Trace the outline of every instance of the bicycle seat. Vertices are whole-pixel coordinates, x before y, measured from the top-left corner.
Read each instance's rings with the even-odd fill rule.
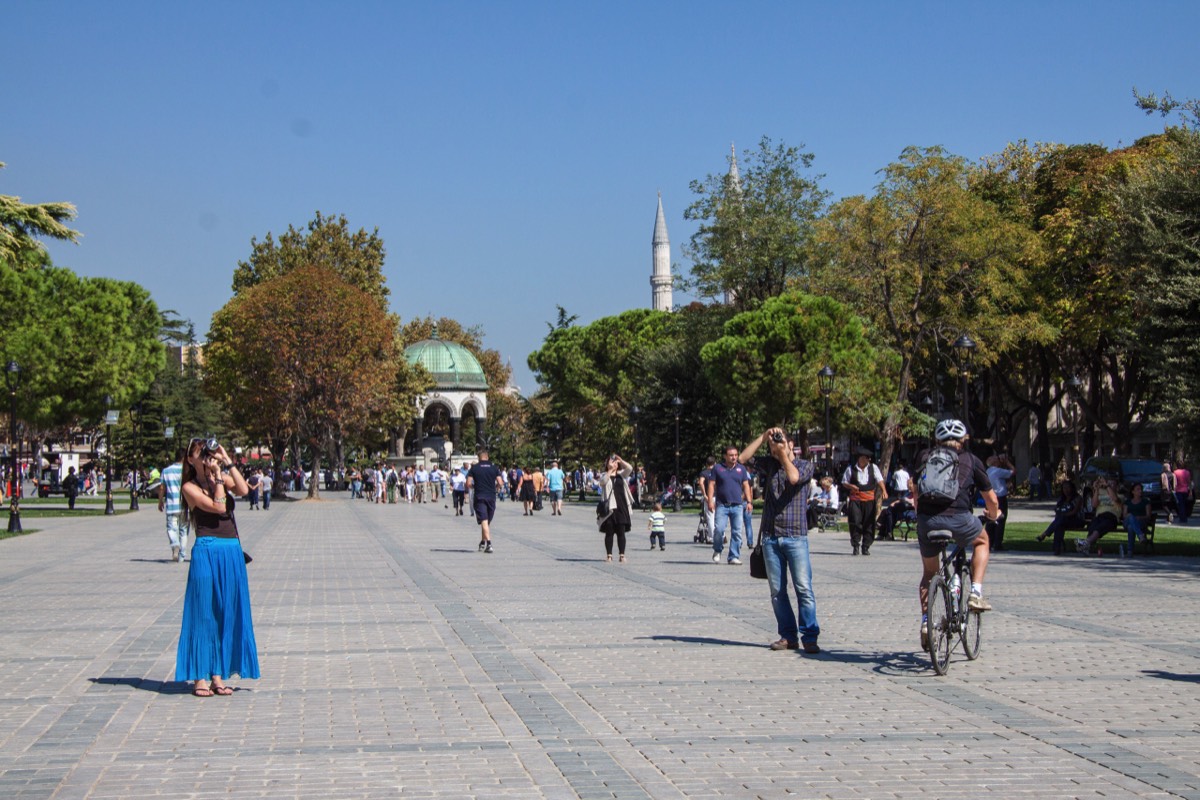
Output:
[[[940,529],[938,530],[931,530],[926,534],[927,541],[931,544],[940,544],[944,545],[954,541],[954,537],[952,531],[948,530]]]

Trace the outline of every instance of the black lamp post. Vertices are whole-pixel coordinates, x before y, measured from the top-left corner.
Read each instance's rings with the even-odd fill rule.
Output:
[[[577,426],[576,431],[579,441],[579,500],[581,503],[585,501],[585,476],[586,470],[584,462],[584,450],[583,431],[584,419],[581,415],[576,421]]]
[[[833,470],[830,413],[829,399],[835,386],[836,374],[832,367],[825,365],[818,372],[819,389],[824,401],[825,423],[825,441],[826,471],[832,476]]]
[[[1081,467],[1080,458],[1080,450],[1078,396],[1079,391],[1083,383],[1081,379],[1074,375],[1066,381],[1069,395],[1072,401],[1071,412],[1071,420],[1074,442],[1073,448],[1074,452],[1072,460],[1073,474],[1077,474]]]
[[[111,427],[119,421],[119,410],[112,409],[113,399],[109,394],[105,396],[106,411],[106,501],[104,515],[115,515],[112,493],[112,453],[113,445],[111,431]]]
[[[629,410],[629,414],[633,427],[633,486],[635,487],[634,500],[634,507],[640,510],[640,489],[638,479],[638,422],[641,410],[635,403]]]
[[[682,483],[680,475],[680,420],[683,401],[677,395],[670,401],[673,410],[675,434],[674,457],[675,486],[674,491],[674,511],[678,513],[681,509],[681,495]]]
[[[140,400],[131,410],[131,417],[134,429],[134,468],[130,491],[130,511],[139,510],[138,487],[140,468],[140,424],[142,413],[142,404]]]
[[[19,478],[19,457],[20,449],[17,438],[17,388],[19,380],[20,367],[15,360],[8,360],[6,368],[6,377],[10,394],[10,436],[11,446],[10,501],[8,525],[7,530],[11,533],[22,532],[20,517],[19,500],[21,492],[21,482]]]
[[[969,426],[969,402],[968,398],[969,386],[969,376],[977,344],[964,332],[952,345],[956,353],[962,381],[962,421]]]

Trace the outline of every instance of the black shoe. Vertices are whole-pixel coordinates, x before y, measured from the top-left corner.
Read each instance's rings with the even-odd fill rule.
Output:
[[[820,654],[821,649],[815,641],[803,643],[803,649],[806,654]]]
[[[860,550],[859,547],[855,546],[856,547],[853,547],[852,555],[856,556],[860,554]]]
[[[863,548],[861,552],[862,556],[868,556],[870,551],[866,548]]]
[[[488,544],[485,540],[481,540],[478,546],[478,551],[483,551]]]
[[[486,546],[484,550],[485,553],[490,554],[494,551],[493,550],[491,542],[489,541]]]

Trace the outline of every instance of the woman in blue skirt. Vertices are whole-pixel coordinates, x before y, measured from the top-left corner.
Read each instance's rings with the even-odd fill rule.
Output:
[[[225,678],[235,674],[243,678],[258,679],[259,671],[245,561],[233,516],[233,495],[243,496],[249,492],[246,482],[224,449],[214,440],[193,439],[189,446],[183,467],[182,492],[194,532],[194,540],[185,594],[182,627],[177,652],[176,681],[194,681],[193,696],[232,695],[233,689],[223,683]]]

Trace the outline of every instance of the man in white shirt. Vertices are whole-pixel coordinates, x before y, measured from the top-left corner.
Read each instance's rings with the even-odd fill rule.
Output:
[[[896,498],[907,498],[909,495],[909,484],[911,477],[910,473],[906,470],[904,462],[900,461],[896,469],[893,474],[892,492],[892,496]]]

